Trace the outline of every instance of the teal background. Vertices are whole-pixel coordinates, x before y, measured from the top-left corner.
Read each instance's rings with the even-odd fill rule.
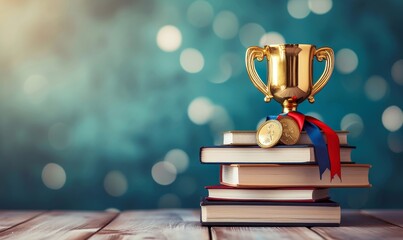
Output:
[[[222,130],[254,130],[259,121],[268,114],[277,114],[282,110],[277,102],[263,103],[263,96],[250,82],[244,66],[244,54],[247,48],[242,42],[258,45],[262,34],[274,32],[288,43],[309,43],[333,48],[336,54],[336,67],[329,82],[317,96],[315,104],[303,103],[298,110],[320,118],[334,129],[350,130],[349,142],[357,147],[353,154],[354,162],[372,164],[370,179],[373,185],[372,189],[339,189],[331,191],[333,198],[346,208],[403,208],[403,155],[402,116],[403,62],[402,1],[332,1],[332,8],[325,15],[312,12],[300,20],[290,16],[289,8],[297,4],[297,11],[309,8],[306,1],[202,1],[200,11],[190,11],[193,1],[173,1],[151,0],[47,1],[9,0],[0,3],[0,208],[25,209],[129,209],[174,207],[197,208],[201,197],[205,195],[204,185],[218,184],[218,166],[201,165],[198,158],[199,146],[219,144]],[[173,25],[180,31],[182,40],[178,48],[170,52],[163,51],[156,42],[158,31],[166,25]],[[181,53],[189,47],[198,50],[203,56],[203,68],[197,73],[186,72],[180,62]],[[350,55],[343,55],[341,49],[349,49],[355,53],[359,64],[355,68]],[[256,32],[245,38],[247,23],[258,24]],[[315,78],[320,75],[324,64],[315,63]],[[260,75],[265,76],[265,64],[257,64]],[[173,149],[177,149],[169,160],[166,154]],[[192,113],[202,124],[196,124],[191,118]],[[225,38],[218,37],[217,31],[223,33]],[[184,62],[198,61],[192,57]]]

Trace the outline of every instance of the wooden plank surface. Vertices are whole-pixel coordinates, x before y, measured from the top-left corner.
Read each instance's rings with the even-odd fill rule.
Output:
[[[92,240],[115,239],[187,239],[209,239],[209,232],[207,227],[202,227],[199,220],[200,216],[200,211],[184,210],[152,210],[150,211],[126,211],[122,213],[113,221],[90,238]]]
[[[39,211],[0,211],[0,232],[1,232],[14,226],[18,224],[20,224],[33,218],[37,216],[43,212]]]
[[[324,239],[316,233],[312,231],[308,228],[302,227],[211,227],[211,235],[213,240],[230,240],[265,239],[310,239],[314,240],[319,239]]]
[[[0,239],[93,239],[97,240],[112,239],[209,239],[209,228],[200,226],[198,210],[153,210],[149,211],[128,211],[120,213],[103,212],[61,211],[42,212],[38,211],[0,211]],[[211,235],[213,239],[332,239],[403,239],[403,211],[389,210],[369,211],[342,211],[342,223],[340,227],[316,227],[310,228],[296,227],[211,227]]]
[[[113,220],[118,213],[104,212],[95,212],[71,211],[65,212],[57,211],[53,211],[42,214],[28,221],[11,228],[0,233],[0,239],[27,239],[31,240],[40,239],[86,239]]]
[[[403,228],[403,211],[401,210],[364,210],[366,211],[362,211],[362,213],[372,216],[401,227]]]
[[[386,239],[403,239],[403,229],[399,227],[373,217],[364,214],[360,214],[359,211],[342,211],[342,220],[340,227],[314,227],[310,229],[314,231],[326,239],[363,239],[368,240],[375,239],[373,240]]]

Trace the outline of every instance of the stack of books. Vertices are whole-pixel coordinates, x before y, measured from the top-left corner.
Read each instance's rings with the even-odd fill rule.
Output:
[[[341,210],[339,204],[330,200],[329,187],[370,187],[368,178],[370,165],[353,163],[351,159],[351,153],[354,147],[348,145],[347,140],[348,131],[337,131],[340,143],[340,154],[342,179],[336,177],[331,181],[329,169],[320,177],[318,166],[315,161],[314,148],[307,134],[303,131],[297,145],[278,145],[272,148],[261,148],[256,144],[256,131],[230,131],[224,133],[222,146],[202,147],[200,151],[200,162],[211,164],[220,164],[220,185],[214,186],[207,186],[208,194],[201,202],[201,224],[206,225],[249,226],[339,226],[341,217]]]

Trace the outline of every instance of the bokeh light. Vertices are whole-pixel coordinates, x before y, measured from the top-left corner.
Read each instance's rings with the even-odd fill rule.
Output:
[[[214,11],[210,3],[206,1],[201,0],[197,0],[192,3],[189,7],[187,11],[187,16],[188,20],[193,26],[200,27],[204,27],[208,25],[212,22],[214,15]]]
[[[308,1],[306,0],[288,0],[287,8],[288,12],[293,18],[297,19],[301,19],[305,18],[309,15],[310,11],[309,7],[308,6]]]
[[[345,130],[350,132],[349,136],[353,137],[354,138],[358,137],[362,132],[364,129],[364,124],[362,118],[357,114],[353,113],[349,113],[342,118],[340,125],[341,130]]]
[[[51,189],[56,190],[57,190],[63,187],[66,181],[66,174],[63,168],[59,165],[55,163],[49,163],[43,168],[42,173],[42,180],[45,186]]]
[[[388,131],[393,132],[394,132],[400,129],[403,123],[403,114],[401,110],[398,106],[392,105],[394,106],[389,106],[389,107],[385,109],[382,115],[382,123],[383,125]]]
[[[168,162],[175,166],[177,172],[179,173],[183,173],[187,169],[189,162],[189,158],[187,154],[187,153],[180,149],[173,149],[168,152],[167,153],[164,158],[164,161]]]
[[[123,173],[119,171],[114,170],[109,172],[108,173],[105,177],[104,182],[104,186],[105,190],[108,194],[112,196],[117,197],[124,195],[127,191],[128,187],[128,183],[126,178],[124,174]]]
[[[313,13],[318,14],[320,15],[325,14],[330,11],[333,5],[333,4],[332,0],[308,0],[308,4],[309,8]]]
[[[204,97],[199,97],[197,98],[196,98],[189,104],[188,109],[188,116],[190,120],[194,123],[198,125],[202,125],[208,123],[210,120],[214,112],[214,105],[208,98]]]
[[[155,182],[161,185],[169,185],[175,181],[177,175],[177,171],[175,167],[172,163],[164,161],[160,161],[162,162],[157,162],[152,168],[151,173],[153,178]]]
[[[158,31],[156,39],[158,47],[162,50],[167,52],[171,52],[177,50],[180,46],[182,42],[182,36],[180,30],[176,27],[171,25],[167,25],[165,26],[164,26]]]
[[[238,31],[239,25],[237,17],[233,12],[227,11],[222,11],[217,14],[217,15],[214,20],[213,25],[213,29],[215,34],[219,37],[223,39],[229,39],[233,38],[237,35]]]
[[[180,56],[180,63],[182,67],[186,72],[191,73],[197,73],[201,71],[203,69],[204,65],[204,60],[203,56],[200,51],[196,49],[190,48],[183,50]]]
[[[348,74],[353,72],[357,68],[358,64],[358,58],[356,54],[353,50],[345,48],[346,49],[342,49],[337,52],[335,58],[336,58],[335,65],[336,69],[340,72],[344,74]]]
[[[244,25],[240,28],[239,35],[240,40],[243,46],[246,47],[255,46],[259,44],[259,41],[261,37],[265,34],[265,29],[260,25],[256,23],[249,23]]]
[[[372,76],[366,81],[364,89],[365,89],[365,93],[369,99],[373,101],[377,101],[383,98],[385,95],[387,91],[388,87],[386,80],[380,76],[374,75],[376,76]]]

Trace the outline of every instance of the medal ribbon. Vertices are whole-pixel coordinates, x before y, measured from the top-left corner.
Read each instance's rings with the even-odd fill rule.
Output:
[[[311,123],[315,125],[321,129],[325,135],[327,139],[328,145],[327,144],[330,162],[331,180],[333,179],[336,174],[341,180],[341,173],[340,152],[340,144],[338,136],[331,128],[324,123],[317,119],[310,116],[306,116],[306,120]]]
[[[341,180],[340,150],[340,146],[339,139],[336,133],[328,126],[324,123],[317,119],[310,116],[305,116],[304,114],[297,112],[290,112],[287,114],[282,114],[278,116],[268,116],[266,120],[274,119],[278,119],[285,115],[292,117],[297,123],[300,129],[300,131],[305,130],[307,133],[314,147],[315,158],[319,167],[320,175],[321,180],[324,172],[328,169],[330,170],[331,181],[337,174]],[[327,146],[323,135],[320,130],[322,130],[327,140]]]
[[[314,147],[315,158],[318,164],[319,168],[320,175],[320,179],[322,179],[322,176],[326,169],[331,169],[328,150],[326,144],[326,143],[320,130],[316,125],[306,120],[305,119],[304,128],[304,129],[307,133]]]

